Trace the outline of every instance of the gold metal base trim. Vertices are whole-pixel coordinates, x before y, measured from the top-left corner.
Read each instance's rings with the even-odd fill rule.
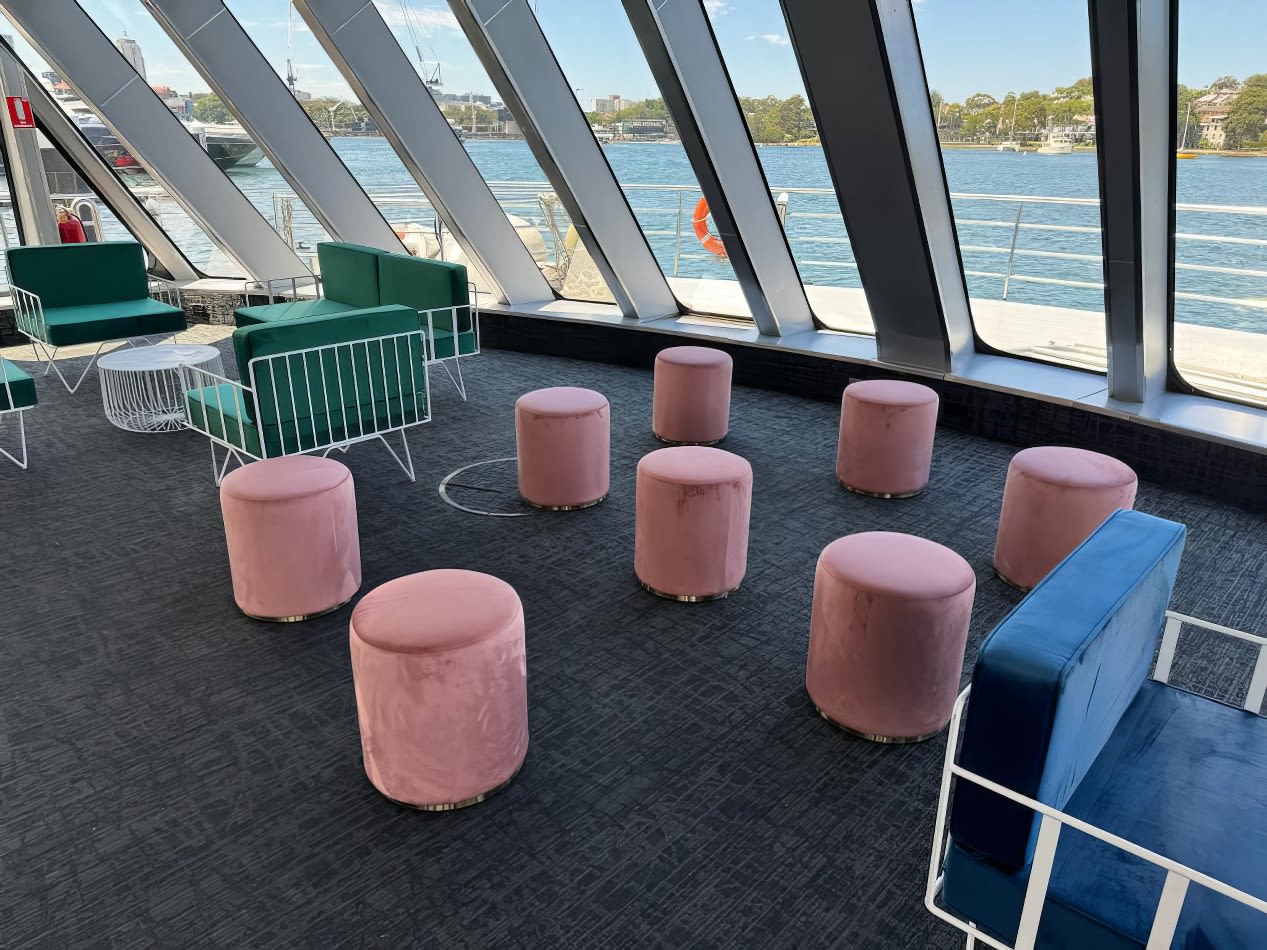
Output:
[[[498,785],[477,795],[457,802],[437,804],[416,804],[399,800],[386,796],[393,803],[412,810],[428,812],[444,812],[453,811],[471,806],[484,801],[491,796],[505,789],[517,776],[522,768],[522,761],[508,779]]]
[[[668,439],[653,431],[653,436],[660,442],[670,446],[715,446],[724,440],[725,436],[711,441],[694,441],[676,440]]]
[[[848,484],[841,480],[840,483],[845,489],[852,493],[864,496],[883,499],[895,500],[911,498],[920,495],[925,489],[927,485],[913,492],[901,493],[895,493],[873,492],[857,488]]]
[[[521,500],[529,506],[540,510],[553,511],[575,511],[588,509],[596,506],[602,503],[609,497],[609,493],[597,499],[586,503],[571,505],[545,505],[534,502],[520,495]]]
[[[647,591],[656,596],[667,600],[688,603],[702,603],[724,599],[732,592],[739,589],[738,587],[719,593],[708,595],[683,595],[664,592],[654,588],[639,579],[639,584]]]
[[[933,732],[922,735],[910,737],[897,737],[866,733],[843,724],[833,719],[825,712],[815,704],[815,708],[822,717],[834,727],[848,734],[865,740],[882,744],[913,744],[929,740],[941,734],[944,730],[945,726]]]
[[[1022,586],[1007,577],[1001,572],[996,567],[994,572],[997,578],[1002,581],[1008,586],[1021,593],[1026,594],[1033,588],[1031,587]]]
[[[355,595],[355,590],[352,596],[329,608],[316,612],[307,614],[276,617],[271,617],[252,614],[244,610],[242,611],[245,616],[258,621],[274,623],[297,623],[321,617],[334,612],[347,605]]]

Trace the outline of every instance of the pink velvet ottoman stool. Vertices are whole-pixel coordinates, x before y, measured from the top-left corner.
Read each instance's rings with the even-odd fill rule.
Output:
[[[975,573],[966,561],[952,550],[926,539],[890,532],[867,532],[840,538],[824,548],[816,567],[805,685],[816,707],[825,718],[849,732],[872,741],[896,743],[921,741],[939,733],[948,723],[959,688],[975,588]]]
[[[910,497],[922,491],[929,481],[939,401],[937,394],[927,386],[899,380],[865,380],[846,386],[842,399],[836,472],[841,483],[850,491],[886,498]]]
[[[711,347],[681,346],[664,349],[657,354],[654,370],[652,431],[663,442],[678,444],[707,445],[717,443],[727,435],[728,427],[732,372],[732,358],[727,354]]]
[[[750,464],[740,456],[712,447],[684,446],[657,450],[643,457],[637,465],[636,484],[635,571],[644,588],[659,596],[688,603],[722,598],[740,586],[746,567],[753,476]]]
[[[513,588],[498,578],[466,570],[432,570],[391,580],[368,593],[353,610],[350,626],[350,651],[365,771],[372,784],[389,799],[424,810],[445,811],[475,804],[510,781],[523,763],[528,745],[525,634],[522,604]]]
[[[600,393],[584,388],[556,387],[533,391],[520,397],[515,407],[519,491],[522,498],[533,506],[555,510],[581,509],[600,504],[610,491],[610,412],[608,400]]]
[[[1127,464],[1103,454],[1077,448],[1046,446],[1025,449],[1013,456],[1007,472],[994,557],[995,570],[1003,580],[1025,591],[1033,587],[1093,532],[1115,509],[1132,509],[1137,489],[1137,476]]]
[[[361,585],[361,565],[354,483],[351,473],[342,463],[327,458],[300,455],[253,462],[230,473],[221,481],[220,498],[235,600],[240,609],[251,618],[274,621],[302,621],[334,610],[348,602]]]

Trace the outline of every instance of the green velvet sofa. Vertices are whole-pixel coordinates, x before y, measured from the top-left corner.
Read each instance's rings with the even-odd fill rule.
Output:
[[[78,389],[104,343],[138,337],[174,335],[188,327],[175,284],[148,276],[143,248],[135,242],[104,242],[62,245],[15,247],[6,252],[17,329],[31,340],[37,358],[46,362],[72,394]],[[93,343],[100,344],[73,385],[62,373],[54,358],[59,347]]]
[[[241,327],[379,306],[402,305],[416,310],[421,328],[427,332],[427,362],[441,363],[464,399],[465,391],[458,358],[479,353],[478,312],[464,265],[391,253],[359,245],[329,242],[317,245],[322,295],[312,299],[301,299],[237,308],[234,322]],[[272,282],[266,282],[266,290],[271,300]]]
[[[27,468],[27,457],[25,433],[25,411],[37,405],[37,396],[34,381],[30,375],[4,358],[0,358],[0,422],[11,416],[16,416],[19,435],[19,447],[16,455],[0,446],[0,454],[23,469]]]
[[[193,367],[181,367],[188,426],[212,439],[213,470],[218,485],[232,457],[240,462],[337,449],[362,441],[381,440],[412,481],[414,473],[404,430],[430,420],[425,338],[414,309],[402,306],[384,306],[253,324],[236,329],[232,340],[239,382]],[[399,431],[403,452],[398,455],[384,437]],[[223,462],[217,461],[216,446],[226,450]]]

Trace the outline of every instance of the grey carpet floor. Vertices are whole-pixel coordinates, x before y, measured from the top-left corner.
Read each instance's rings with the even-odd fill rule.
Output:
[[[207,444],[195,434],[129,435],[105,422],[93,377],[75,397],[44,381],[30,422],[31,470],[0,466],[0,528],[6,559],[0,651],[0,946],[25,947],[777,946],[958,947],[962,941],[921,906],[944,737],[915,746],[880,746],[845,736],[816,716],[802,685],[814,564],[821,547],[842,534],[875,529],[913,532],[954,548],[977,569],[977,591],[965,680],[978,642],[1019,597],[992,574],[990,553],[1010,446],[940,430],[931,486],[915,500],[883,501],[846,494],[833,479],[837,407],[739,387],[725,448],[749,458],[755,471],[750,560],[743,589],[720,603],[681,606],[646,595],[632,576],[634,464],[657,445],[649,431],[650,373],[602,365],[489,351],[468,363],[469,404],[436,380],[434,422],[413,432],[418,484],[408,483],[381,447],[361,445],[342,457],[356,477],[366,591],[395,576],[436,567],[474,568],[506,578],[524,599],[527,623],[531,744],[524,770],[504,792],[474,808],[438,816],[403,809],[378,796],[362,772],[346,637],[350,607],[302,625],[269,625],[248,620],[234,609]],[[599,388],[613,404],[613,488],[608,502],[590,511],[509,519],[479,518],[443,504],[437,483],[460,465],[514,453],[512,400],[525,390],[561,383]],[[1144,483],[1137,507],[1191,527],[1174,607],[1233,627],[1267,629],[1267,530],[1261,517]],[[1186,636],[1179,678],[1227,699],[1248,682],[1250,659],[1242,649]],[[508,500],[494,492],[467,492],[496,506]],[[511,484],[491,468],[484,487]]]

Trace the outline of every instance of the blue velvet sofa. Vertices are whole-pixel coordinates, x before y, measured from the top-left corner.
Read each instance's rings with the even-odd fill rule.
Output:
[[[966,701],[958,764],[967,771],[1259,899],[1267,899],[1267,719],[1148,679],[1162,636],[1186,532],[1184,526],[1132,511],[1117,511],[1001,621],[982,646]],[[1091,950],[1148,947],[1167,874],[1166,869],[1061,822],[1045,898],[1036,889],[1037,935],[1018,934],[1031,876],[1041,882],[1047,856],[1037,844],[1040,818],[1030,809],[960,776],[950,801],[943,799],[927,905],[1010,945]],[[1267,914],[1197,883],[1187,889],[1172,937],[1159,945],[1190,949],[1267,947]],[[947,755],[947,772],[956,752],[953,737]],[[941,845],[948,812],[949,838]]]

